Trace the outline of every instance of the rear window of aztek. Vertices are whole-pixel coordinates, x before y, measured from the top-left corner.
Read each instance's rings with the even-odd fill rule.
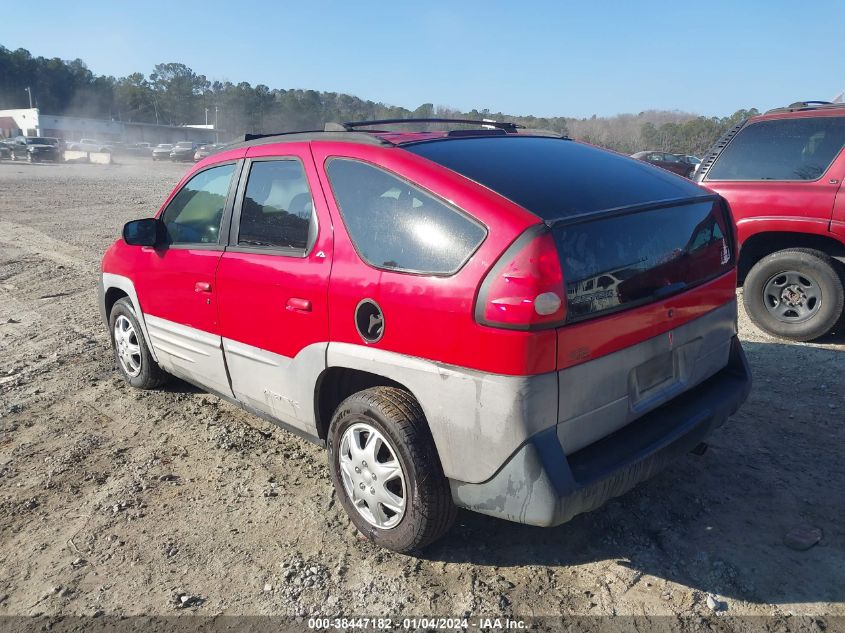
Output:
[[[549,220],[614,208],[703,195],[700,188],[682,178],[633,159],[587,145],[560,138],[511,136],[439,140],[403,145],[405,149],[435,162],[493,190],[544,219]]]
[[[723,151],[707,174],[707,180],[746,181],[768,180],[789,181],[816,180],[822,176],[845,143],[845,117],[814,117],[810,118],[776,119],[749,124],[739,132]]]
[[[720,201],[711,198],[679,204],[569,222],[553,223],[552,230],[559,255],[566,288],[569,321],[578,320],[654,301],[681,292],[729,271],[733,264],[733,248],[726,214]]]

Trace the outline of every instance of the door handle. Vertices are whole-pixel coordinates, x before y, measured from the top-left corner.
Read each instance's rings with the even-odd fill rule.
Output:
[[[287,311],[307,312],[311,312],[312,308],[311,301],[306,299],[298,298],[293,297],[288,299],[286,307]]]
[[[196,282],[194,288],[196,293],[211,293],[212,289],[211,283],[207,282]]]

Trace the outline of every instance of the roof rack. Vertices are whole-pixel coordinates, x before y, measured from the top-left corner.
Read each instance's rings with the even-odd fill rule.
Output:
[[[791,112],[824,109],[840,108],[845,107],[845,104],[826,101],[809,100],[807,101],[803,101],[795,102],[789,105],[768,110],[766,114],[774,113]]]
[[[243,135],[243,140],[230,143],[227,147],[231,149],[261,145],[277,142],[305,142],[313,140],[329,140],[352,141],[360,143],[375,145],[391,146],[395,144],[376,135],[365,133],[356,133],[341,129],[340,131],[334,130],[312,130],[259,134],[247,133]]]
[[[341,123],[342,127],[348,131],[355,131],[361,127],[367,127],[381,125],[410,124],[408,123],[442,123],[453,124],[476,125],[486,129],[499,129],[509,132],[515,132],[516,130],[525,128],[525,126],[510,122],[505,122],[488,119],[463,119],[441,118],[407,118],[403,119],[387,119],[366,121],[348,122]]]

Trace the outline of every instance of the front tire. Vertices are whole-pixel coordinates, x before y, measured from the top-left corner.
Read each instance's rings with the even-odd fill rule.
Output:
[[[130,300],[125,297],[116,302],[111,311],[109,322],[112,342],[117,366],[124,379],[130,386],[140,389],[148,390],[157,388],[167,380],[167,375],[153,359]]]
[[[375,387],[358,392],[343,401],[334,414],[329,431],[328,454],[331,477],[340,501],[349,517],[358,530],[377,545],[402,553],[423,548],[438,539],[450,528],[456,513],[447,479],[443,473],[434,443],[420,405],[409,392],[394,387]]]
[[[761,329],[775,336],[795,341],[810,341],[827,334],[838,322],[842,314],[845,301],[845,290],[836,262],[823,252],[812,249],[795,248],[775,252],[762,259],[753,266],[746,277],[743,287],[745,309],[751,320]]]

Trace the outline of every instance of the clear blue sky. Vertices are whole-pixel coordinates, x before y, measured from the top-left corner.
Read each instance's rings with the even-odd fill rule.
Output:
[[[298,2],[190,0],[89,1],[41,0],[35,3],[11,2],[4,7],[1,44],[11,49],[22,47],[39,56],[83,59],[95,73],[121,76],[137,71],[149,74],[156,63],[178,61],[213,80],[246,81],[275,88],[304,88],[351,93],[363,98],[413,108],[426,102],[467,110],[476,107],[513,114],[585,116],[658,109],[678,109],[709,115],[727,115],[742,107],[768,108],[803,99],[829,99],[845,87],[845,73],[839,67],[845,34],[842,2],[829,1],[632,1],[524,2],[400,1],[387,2],[302,0]]]

